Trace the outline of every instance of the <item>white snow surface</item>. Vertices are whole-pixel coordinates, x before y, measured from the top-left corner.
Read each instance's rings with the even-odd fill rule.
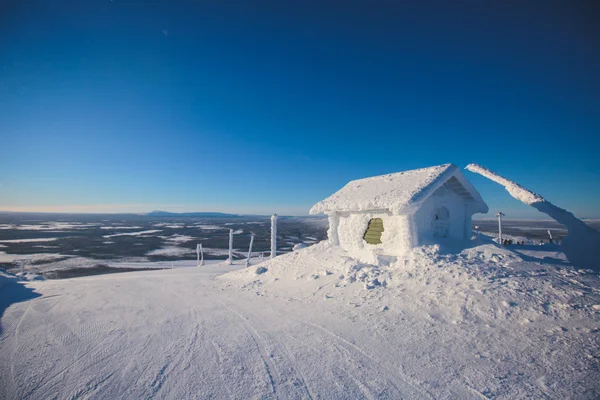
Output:
[[[191,227],[199,228],[203,230],[216,230],[229,229],[222,226],[206,224],[194,224],[196,225],[191,225]]]
[[[195,251],[191,249],[174,246],[167,246],[161,248],[150,251],[146,254],[149,256],[184,256],[195,253]]]
[[[487,236],[480,236],[469,249],[451,251],[434,247],[421,247],[403,257],[382,260],[376,265],[360,263],[339,248],[324,242],[241,270],[244,260],[230,266],[215,262],[205,267],[183,267],[168,270],[125,273],[61,280],[19,283],[5,274],[0,274],[1,331],[0,336],[0,399],[76,398],[118,399],[161,398],[397,399],[514,398],[598,398],[600,394],[600,276],[556,262],[554,257],[525,257],[521,251],[555,250],[538,246],[499,248]],[[38,297],[12,297],[6,286],[23,288]]]
[[[183,243],[195,240],[195,238],[187,235],[173,234],[174,235],[166,236],[159,236],[159,238],[163,239],[169,242],[176,243]]]
[[[118,233],[102,236],[105,238],[109,238],[121,236],[136,236],[149,235],[163,231],[161,230],[144,230],[146,231],[130,232]]]
[[[21,243],[40,242],[46,242],[55,241],[61,238],[57,237],[53,237],[51,238],[39,238],[19,239],[14,239],[0,240],[0,243]]]
[[[307,247],[308,246],[304,243],[297,243],[293,245],[292,250],[294,251],[302,249]]]
[[[126,226],[114,225],[110,226],[101,226],[100,229],[107,230],[113,230],[120,229],[118,230],[135,229],[142,229],[142,227],[140,226]]]
[[[5,263],[9,263],[20,262],[24,263],[37,262],[48,262],[53,260],[62,259],[73,257],[72,255],[68,255],[57,253],[45,253],[23,254],[17,254],[7,253],[3,251],[0,251],[0,262]]]
[[[56,222],[49,222],[42,224],[0,224],[0,230],[11,229],[19,230],[44,231],[55,231],[75,229],[83,229],[97,226],[100,224],[94,223],[78,223]]]
[[[333,211],[350,212],[380,210],[389,210],[395,215],[414,213],[420,204],[428,198],[436,189],[453,176],[457,177],[477,202],[477,212],[487,212],[487,206],[473,187],[466,181],[457,167],[453,163],[378,176],[351,181],[338,191],[315,205],[310,209],[310,214],[326,213]]]

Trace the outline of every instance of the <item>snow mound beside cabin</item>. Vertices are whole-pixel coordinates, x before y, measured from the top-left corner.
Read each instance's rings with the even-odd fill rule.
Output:
[[[520,246],[499,247],[488,236],[479,235],[470,248],[452,252],[437,246],[422,246],[400,258],[380,259],[377,264],[363,264],[353,259],[338,247],[331,247],[325,242],[216,278],[226,289],[240,291],[267,301],[274,299],[285,304],[306,306],[315,313],[326,312],[322,319],[338,317],[351,321],[355,328],[368,326],[368,332],[355,343],[365,344],[372,337],[378,342],[388,336],[391,352],[402,353],[400,360],[421,371],[421,378],[430,375],[445,382],[464,381],[480,390],[452,395],[446,398],[573,398],[598,398],[600,390],[598,386],[600,359],[600,278],[594,271],[573,268],[556,246]]]
[[[518,323],[535,320],[550,313],[570,320],[580,313],[594,319],[600,306],[600,277],[591,270],[579,270],[571,267],[556,246],[516,246],[505,248],[497,246],[488,236],[479,235],[471,247],[455,253],[448,252],[436,245],[419,247],[401,257],[380,257],[377,264],[366,264],[352,258],[342,248],[330,246],[326,241],[241,270],[222,275],[217,280],[237,285],[244,289],[290,296],[299,298],[322,297],[326,299],[339,297],[356,305],[376,300],[374,307],[394,306],[412,312],[430,312],[456,322],[479,314],[484,321],[510,315]]]

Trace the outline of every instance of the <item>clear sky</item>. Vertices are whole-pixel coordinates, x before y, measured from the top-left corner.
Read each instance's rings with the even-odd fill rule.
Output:
[[[580,217],[600,217],[600,9],[597,1],[526,1],[419,2],[239,1],[35,1],[5,0],[0,2],[0,210],[141,212],[153,210],[301,214],[352,179],[450,162],[462,167],[477,162],[537,192]],[[495,184],[465,170],[494,213],[501,209],[510,217],[534,217],[540,214],[516,201]]]

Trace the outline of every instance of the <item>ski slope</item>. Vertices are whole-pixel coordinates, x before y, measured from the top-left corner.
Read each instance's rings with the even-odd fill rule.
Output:
[[[322,243],[253,266],[212,264],[205,266],[96,276],[56,281],[35,281],[22,284],[6,280],[0,291],[4,312],[1,319],[0,350],[0,399],[86,398],[107,399],[169,398],[286,399],[433,399],[598,398],[600,394],[600,286],[597,273],[570,268],[563,255],[548,247],[499,248],[483,235],[469,248],[453,253],[434,247],[421,248],[402,259],[390,260],[389,265],[365,265],[350,258],[341,250]]]

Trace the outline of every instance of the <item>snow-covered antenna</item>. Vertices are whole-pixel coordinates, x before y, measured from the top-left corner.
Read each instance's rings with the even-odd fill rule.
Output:
[[[255,236],[255,234],[251,232],[251,237],[249,247],[248,254],[246,262],[246,266],[247,268],[250,264],[250,261],[252,253],[252,248]]]
[[[502,217],[506,215],[505,214],[501,212],[498,212],[497,215],[498,219],[499,233],[499,244],[502,245]]]
[[[271,218],[271,254],[270,258],[273,259],[276,255],[276,246],[277,226],[277,214],[273,214]]]
[[[226,264],[231,265],[233,261],[232,249],[233,245],[233,229],[229,229],[229,257]]]
[[[197,254],[197,266],[203,266],[204,264],[203,253],[203,249],[202,244],[197,244],[196,252]]]

